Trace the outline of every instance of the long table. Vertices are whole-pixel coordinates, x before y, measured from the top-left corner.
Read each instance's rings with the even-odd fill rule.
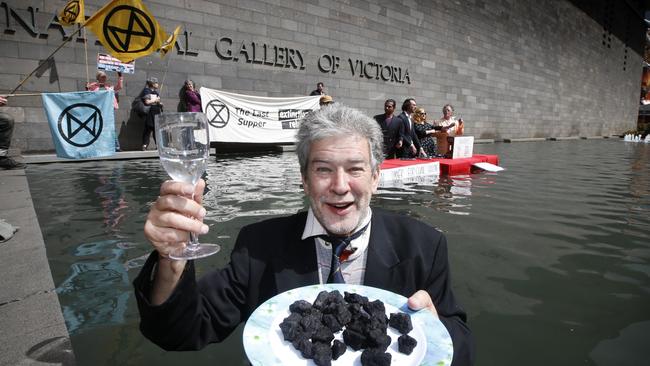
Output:
[[[482,162],[490,163],[495,165],[499,165],[499,159],[498,155],[478,155],[478,154],[468,158],[448,159],[444,158],[422,159],[407,160],[397,159],[388,159],[383,162],[381,166],[381,170],[388,170],[392,169],[410,167],[423,164],[429,164],[436,161],[439,165],[439,175],[466,175],[472,173],[472,164]]]

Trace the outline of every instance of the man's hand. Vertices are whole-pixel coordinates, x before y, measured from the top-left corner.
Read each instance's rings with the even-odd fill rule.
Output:
[[[151,207],[144,228],[145,237],[150,241],[154,248],[159,254],[160,258],[155,276],[154,286],[151,295],[151,302],[155,305],[160,305],[171,295],[185,267],[186,261],[180,260],[172,260],[168,258],[169,253],[178,248],[183,248],[189,240],[189,232],[204,234],[209,231],[209,227],[201,222],[207,211],[201,206],[205,182],[201,179],[194,188],[191,184],[173,181],[167,181],[162,184],[160,191],[160,195]]]
[[[145,235],[162,257],[167,257],[172,250],[184,246],[189,237],[189,232],[204,234],[208,232],[209,227],[201,222],[207,211],[201,205],[205,182],[201,179],[195,187],[188,183],[173,181],[167,181],[162,184],[160,191],[160,195],[151,207],[144,228]]]
[[[413,156],[417,156],[417,149],[415,145],[413,143],[410,147],[411,152]]]
[[[402,140],[399,140],[395,146],[398,150],[399,149],[402,147]]]
[[[437,311],[435,307],[431,298],[427,292],[423,290],[419,290],[407,299],[407,303],[408,307],[412,310],[428,309],[433,315],[437,316]]]
[[[7,99],[5,97],[1,96],[0,97],[0,106],[5,106],[7,103]]]

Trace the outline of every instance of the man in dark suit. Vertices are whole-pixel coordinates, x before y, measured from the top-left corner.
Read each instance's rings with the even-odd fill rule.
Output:
[[[412,98],[408,98],[403,102],[402,109],[402,113],[396,117],[399,122],[400,128],[399,139],[397,144],[399,147],[397,153],[399,158],[414,158],[423,153],[419,140],[415,131],[411,117],[417,106],[416,101]]]
[[[384,104],[384,109],[385,113],[374,116],[375,122],[376,120],[382,130],[384,141],[384,156],[388,159],[396,158],[397,144],[399,140],[401,123],[397,121],[396,117],[394,115],[396,105],[396,101],[392,99],[387,99]]]
[[[169,260],[168,253],[187,242],[188,232],[207,233],[208,227],[201,222],[207,211],[200,205],[205,184],[202,180],[193,188],[191,184],[169,181],[162,184],[160,196],[152,206],[145,225],[145,235],[155,248],[134,283],[141,319],[141,330],[145,336],[167,350],[199,349],[209,343],[222,341],[263,302],[277,294],[298,287],[328,282],[341,282],[379,287],[408,297],[408,306],[413,309],[427,309],[439,317],[451,335],[454,349],[453,365],[469,365],[473,363],[473,339],[466,323],[466,314],[455,300],[450,283],[446,240],[443,234],[428,225],[407,217],[369,208],[370,200],[378,185],[382,155],[382,133],[375,122],[356,110],[337,103],[306,116],[297,134],[297,151],[304,191],[310,202],[308,211],[285,217],[271,219],[243,227],[239,234],[228,265],[223,269],[211,271],[196,281],[193,262]],[[342,248],[349,249],[345,257],[332,256],[332,237],[352,240]]]

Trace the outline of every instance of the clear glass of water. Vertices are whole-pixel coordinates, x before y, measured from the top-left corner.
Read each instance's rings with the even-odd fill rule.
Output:
[[[155,116],[155,127],[159,156],[163,167],[173,180],[189,183],[196,185],[206,168],[210,145],[208,121],[204,113],[189,112],[185,113],[165,113]],[[220,249],[219,244],[211,244],[199,243],[197,233],[190,233],[190,240],[184,248],[180,248],[170,253],[169,257],[173,259],[182,260],[202,258],[217,253]]]

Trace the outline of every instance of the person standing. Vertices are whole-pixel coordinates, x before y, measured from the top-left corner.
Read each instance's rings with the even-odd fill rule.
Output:
[[[326,95],[325,91],[324,90],[324,83],[322,82],[318,82],[315,90],[313,90],[310,94],[310,96],[321,95]]]
[[[115,110],[119,109],[119,101],[117,91],[121,90],[123,86],[123,77],[120,71],[117,72],[118,77],[118,81],[114,86],[108,81],[107,74],[103,71],[99,70],[96,75],[96,82],[86,83],[86,91],[110,90],[114,91],[113,105]],[[115,139],[115,150],[119,152],[121,150],[117,133],[116,132]]]
[[[187,112],[202,112],[201,98],[199,93],[196,89],[195,84],[192,80],[186,80],[183,86],[181,93],[181,103],[183,103],[184,111]]]
[[[15,122],[13,117],[10,114],[0,111],[0,168],[7,170],[16,169],[21,169],[25,167],[25,164],[16,161],[12,158],[8,156],[8,152],[11,142]],[[0,95],[0,107],[5,106],[8,102],[6,98]]]
[[[384,113],[373,117],[377,122],[382,130],[384,145],[384,155],[386,159],[391,159],[396,158],[397,146],[396,146],[399,139],[400,123],[395,119],[394,113],[396,105],[396,101],[392,99],[387,99],[384,104]]]
[[[412,116],[417,106],[415,99],[411,98],[408,98],[404,100],[402,107],[402,113],[397,116],[400,126],[399,139],[397,145],[398,157],[407,159],[410,158],[414,158],[423,153],[420,143],[413,126]]]
[[[156,142],[155,131],[155,116],[161,113],[163,109],[158,90],[159,86],[157,78],[151,77],[146,81],[146,85],[137,98],[141,98],[144,105],[150,107],[144,117],[144,128],[142,138],[142,151],[147,150],[150,140],[151,133],[153,133],[154,142]]]
[[[432,157],[436,156],[436,142],[433,136],[436,132],[433,125],[425,120],[427,115],[423,108],[418,107],[415,111],[413,118],[414,124],[414,128],[420,142],[420,144],[424,152],[428,157]]]
[[[303,286],[331,283],[343,283],[377,287],[409,297],[405,305],[414,310],[426,309],[439,318],[449,332],[453,345],[453,366],[472,365],[474,357],[474,343],[465,312],[455,299],[451,284],[446,239],[443,233],[428,225],[412,218],[370,207],[371,197],[377,191],[383,158],[381,130],[374,121],[359,111],[337,103],[307,115],[297,133],[296,149],[304,193],[309,203],[308,210],[251,224],[241,228],[227,266],[207,272],[196,280],[194,261],[170,260],[169,252],[185,245],[190,232],[207,233],[210,228],[202,222],[206,211],[201,204],[206,181],[201,180],[196,184],[168,181],[162,184],[159,197],[151,206],[144,227],[145,236],[154,248],[133,283],[140,316],[140,329],[143,335],[166,350],[185,350],[200,349],[210,343],[223,341],[242,322],[246,322],[257,307],[277,294]],[[349,248],[349,255],[334,254],[334,236],[345,243],[336,252]]]

